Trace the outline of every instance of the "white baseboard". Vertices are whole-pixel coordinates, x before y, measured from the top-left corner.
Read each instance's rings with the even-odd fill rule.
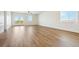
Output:
[[[43,25],[39,25],[41,26],[48,27],[48,28],[57,29],[67,31],[72,32],[79,33],[79,31],[75,31],[62,28],[55,27],[51,27]]]

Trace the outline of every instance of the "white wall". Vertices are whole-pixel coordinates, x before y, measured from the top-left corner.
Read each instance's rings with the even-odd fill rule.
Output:
[[[7,19],[6,24],[6,29],[9,29],[11,26],[11,12],[9,11],[6,12],[6,19],[7,17],[6,21]]]
[[[39,25],[45,26],[49,27],[54,28],[65,30],[74,32],[78,32],[79,34],[79,24],[78,18],[76,21],[66,22],[61,22],[60,19],[60,12],[58,11],[46,11],[48,12],[44,12],[39,15]],[[76,22],[77,20],[78,22]]]
[[[0,11],[0,33],[3,32],[4,32],[4,12],[2,11]]]
[[[32,25],[38,25],[38,15],[37,14],[33,14],[32,17]]]

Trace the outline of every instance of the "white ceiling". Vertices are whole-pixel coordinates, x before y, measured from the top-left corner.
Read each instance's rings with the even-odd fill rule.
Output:
[[[43,12],[44,11],[30,11],[30,13],[35,14],[39,14]],[[21,13],[26,13],[27,15],[28,11],[14,11],[12,12]]]

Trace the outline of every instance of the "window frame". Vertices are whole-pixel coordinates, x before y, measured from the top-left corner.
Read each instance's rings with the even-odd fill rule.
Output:
[[[64,12],[62,11],[60,11],[60,21],[63,22],[75,22],[73,21],[77,22],[78,20],[78,11],[64,11],[65,12],[75,12],[76,14],[76,15],[75,19],[71,19],[67,20],[69,19],[65,20],[67,19],[61,19],[61,12]]]

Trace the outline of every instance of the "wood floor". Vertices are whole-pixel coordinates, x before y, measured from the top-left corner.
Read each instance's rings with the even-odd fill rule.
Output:
[[[49,28],[41,26],[14,26],[16,27],[11,27],[8,31],[0,34],[0,46],[3,47],[79,47],[79,34],[77,33],[76,33],[65,31],[54,29]]]

